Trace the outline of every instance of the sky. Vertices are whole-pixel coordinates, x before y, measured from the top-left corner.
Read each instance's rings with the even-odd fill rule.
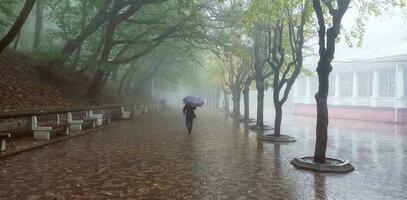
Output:
[[[360,48],[350,48],[346,45],[344,41],[340,42],[337,46],[337,54],[346,54],[366,49],[377,48],[381,46],[389,45],[393,45],[407,40],[407,15],[400,10],[396,10],[390,13],[385,13],[377,17],[370,17],[366,24],[366,34],[364,38],[363,46]],[[354,26],[357,16],[357,12],[354,10],[349,10],[345,15],[343,21],[343,26],[348,29]]]
[[[404,13],[400,10],[393,10],[376,17],[371,16],[366,23],[366,30],[362,47],[349,47],[346,43],[344,39],[336,45],[335,61],[338,61],[352,59],[357,59],[365,54],[368,55],[376,49],[383,47],[390,47],[396,45],[398,45],[403,42],[407,45],[407,13]],[[358,15],[357,10],[350,9],[345,15],[343,19],[342,24],[346,29],[350,30],[356,24],[356,20]],[[318,60],[318,57],[310,57],[306,59],[306,68],[313,69]],[[314,44],[315,52],[317,52],[318,46]]]

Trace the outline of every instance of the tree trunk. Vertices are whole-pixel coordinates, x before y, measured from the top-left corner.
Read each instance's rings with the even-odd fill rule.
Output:
[[[226,91],[224,91],[224,105],[225,113],[228,114],[229,112],[229,100],[228,95]]]
[[[317,70],[318,74],[319,82],[319,89],[315,96],[317,107],[317,116],[316,137],[316,141],[314,157],[314,162],[321,163],[325,163],[328,134],[328,126],[329,122],[328,111],[327,100],[329,88],[329,75],[332,69],[332,67],[329,61],[325,61],[321,59],[318,64]]]
[[[313,6],[318,19],[319,29],[318,33],[319,35],[319,50],[320,58],[317,69],[319,84],[318,92],[315,95],[317,107],[317,115],[316,140],[314,158],[314,162],[319,163],[325,163],[328,134],[328,127],[329,121],[327,100],[329,89],[329,75],[332,70],[332,66],[331,63],[334,58],[335,48],[335,43],[340,31],[342,17],[343,17],[347,10],[351,1],[347,0],[337,1],[337,8],[334,12],[331,7],[329,12],[332,17],[332,26],[326,30],[326,26],[320,0],[313,0]]]
[[[280,135],[281,126],[282,114],[282,106],[283,102],[280,101],[280,84],[280,76],[279,78],[280,73],[278,72],[281,70],[276,70],[275,74],[274,72],[273,89],[273,102],[275,110],[274,129],[274,133],[276,137],[279,137]],[[282,68],[277,68],[280,69]]]
[[[221,92],[220,94],[219,88],[216,93],[216,100],[215,98],[216,103],[215,101],[216,110],[219,110],[219,103]]]
[[[244,119],[247,120],[250,118],[250,114],[249,101],[249,92],[250,92],[249,88],[245,88],[243,92],[244,98]]]
[[[132,69],[130,66],[129,68],[125,74],[123,76],[120,82],[118,93],[121,94],[122,90],[123,90],[124,84],[129,76],[130,76],[131,73],[132,75],[132,70],[130,69]]]
[[[21,36],[21,33],[19,33],[16,37],[14,41],[14,44],[13,49],[16,50],[17,50],[20,40]]]
[[[96,49],[92,49],[92,52],[94,52],[89,58],[84,65],[83,68],[78,71],[79,76],[80,75],[82,74],[91,67],[92,67],[93,63],[96,63],[98,59],[100,53],[102,49],[104,42],[103,37],[104,37],[102,33],[101,39],[98,46],[97,45]]]
[[[131,92],[131,89],[134,88],[134,83],[133,85],[134,81],[133,82],[134,77],[133,76],[129,76],[129,77],[125,83],[124,87],[124,91],[126,91],[126,94],[131,94],[132,90]]]
[[[274,134],[277,138],[278,137],[281,135],[281,130],[282,114],[282,105],[279,103],[274,103],[275,111],[275,115],[274,130]]]
[[[239,117],[240,113],[240,96],[241,98],[240,90],[236,89],[233,92],[233,98],[232,96],[233,104],[233,114],[237,116],[235,117]]]
[[[263,119],[264,101],[264,81],[261,81],[257,80],[256,83],[257,93],[258,91],[257,98],[257,126],[263,128],[264,124]]]
[[[86,95],[87,98],[94,99],[99,92],[100,88],[101,90],[101,84],[102,86],[105,76],[105,72],[98,69],[94,76],[93,80],[90,86]]]
[[[249,99],[250,87],[253,80],[252,77],[249,77],[245,80],[243,92],[244,96],[244,119],[247,120],[250,118],[250,111],[249,107],[250,107],[249,103]]]
[[[72,69],[75,71],[79,63],[80,59],[81,52],[82,48],[82,44],[77,48],[75,56],[74,61],[72,64]],[[85,2],[82,4],[81,21],[81,30],[85,30],[84,29],[86,25],[86,13],[87,5],[86,7],[87,2]]]
[[[81,47],[77,49],[74,60],[71,66],[72,69],[75,70],[76,70],[77,67],[79,63],[80,59],[81,51],[82,47]]]
[[[34,38],[33,49],[36,50],[40,47],[41,35],[42,30],[43,26],[43,5],[42,0],[37,0],[36,7],[36,14],[35,29]]]
[[[20,32],[34,5],[36,1],[37,0],[26,0],[26,1],[19,15],[7,34],[0,40],[0,55],[4,50],[4,49],[8,47],[8,46],[15,38]]]
[[[113,40],[115,29],[117,25],[117,23],[112,20],[110,20],[106,28],[105,33],[105,37],[103,49],[101,55],[99,62],[99,65],[94,77],[93,81],[88,90],[86,97],[91,98],[95,98],[97,94],[101,91],[110,73],[100,69],[100,65],[108,63],[110,54],[113,47]]]

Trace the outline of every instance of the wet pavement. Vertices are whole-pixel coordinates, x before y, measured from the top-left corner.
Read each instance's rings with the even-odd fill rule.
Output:
[[[192,135],[188,135],[180,110],[169,110],[143,116],[133,121],[120,121],[117,125],[98,130],[94,133],[0,160],[0,199],[164,199],[393,199],[407,199],[407,163],[405,159],[407,151],[407,126],[342,120],[332,120],[330,128],[328,156],[349,159],[358,169],[348,174],[322,174],[295,169],[289,162],[292,158],[313,155],[315,119],[310,117],[286,116],[281,133],[296,137],[298,142],[286,145],[279,145],[263,142],[257,137],[257,133],[246,129],[247,125],[225,117],[223,113],[207,110],[198,110]]]

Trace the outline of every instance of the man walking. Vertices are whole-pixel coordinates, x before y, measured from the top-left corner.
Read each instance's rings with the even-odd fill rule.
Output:
[[[192,106],[191,106],[187,104],[186,103],[183,109],[183,114],[185,115],[186,119],[186,124],[188,131],[189,134],[191,134],[193,122],[193,119],[196,118],[195,112],[193,111],[197,108]]]

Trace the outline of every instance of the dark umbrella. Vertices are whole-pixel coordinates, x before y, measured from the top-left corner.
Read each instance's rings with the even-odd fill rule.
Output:
[[[200,107],[204,105],[204,101],[199,97],[193,96],[188,96],[184,98],[183,97],[183,102],[188,105],[191,106],[196,107]]]

